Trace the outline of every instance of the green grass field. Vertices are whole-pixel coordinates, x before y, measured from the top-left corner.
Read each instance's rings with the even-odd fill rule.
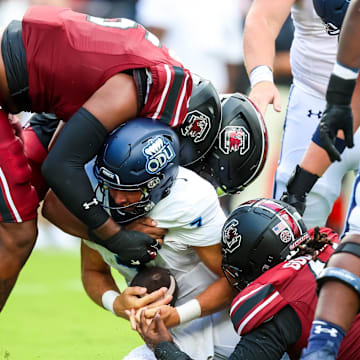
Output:
[[[80,278],[80,261],[78,253],[64,252],[58,250],[46,251],[35,250],[22,272],[6,306],[0,316],[0,360],[36,360],[40,359],[53,360],[97,360],[103,359],[110,360],[114,359],[119,360],[133,348],[143,343],[135,331],[131,331],[128,322],[115,316],[99,307],[90,300],[83,289]]]

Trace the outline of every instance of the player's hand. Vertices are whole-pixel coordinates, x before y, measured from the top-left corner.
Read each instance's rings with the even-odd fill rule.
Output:
[[[158,306],[168,304],[172,299],[172,295],[166,295],[167,289],[166,287],[161,288],[147,295],[147,289],[143,287],[135,286],[133,287],[127,287],[116,299],[114,303],[114,309],[115,313],[119,316],[124,316],[125,310],[129,310],[133,308],[137,310],[154,303],[154,306]]]
[[[288,181],[286,187],[287,190],[281,196],[280,200],[285,202],[295,207],[300,214],[303,215],[305,210],[306,200],[306,196],[311,190],[319,177],[315,174],[313,174],[298,165],[297,165],[291,176]]]
[[[266,110],[269,104],[273,104],[273,109],[277,112],[281,112],[281,97],[279,91],[274,83],[268,81],[264,81],[256,84],[252,89],[249,94],[249,98],[253,101],[258,108],[264,118],[265,116]]]
[[[11,114],[8,115],[9,121],[13,129],[14,135],[17,137],[24,143],[23,132],[22,125],[20,120],[18,116]]]
[[[176,326],[180,324],[180,318],[176,308],[169,305],[161,305],[163,306],[153,307],[155,306],[150,306],[143,310],[144,314],[144,317],[149,320],[150,320],[155,316],[156,312],[160,311],[161,317],[166,327],[169,328]],[[139,323],[140,319],[140,316],[141,312],[137,312],[137,320]]]
[[[145,233],[155,239],[161,239],[168,233],[167,229],[157,227],[157,222],[149,217],[142,217],[133,221],[125,227],[127,231],[128,230],[137,231]]]
[[[161,317],[161,312],[157,311],[152,319],[149,323],[145,317],[144,310],[140,316],[139,322],[137,322],[136,330],[140,335],[146,344],[154,351],[155,347],[161,342],[166,341],[172,342],[173,339]]]
[[[330,104],[328,103],[323,115],[320,121],[319,133],[322,146],[327,152],[331,161],[340,161],[341,157],[339,151],[336,149],[335,144],[336,137],[338,130],[342,130],[344,133],[345,143],[347,147],[351,148],[354,146],[353,139],[353,119],[351,107],[350,105],[342,105]]]
[[[95,235],[93,231],[89,231],[89,239],[103,246],[117,255],[116,258],[119,263],[131,267],[137,267],[143,265],[156,258],[157,252],[161,247],[161,244],[156,240],[144,233],[135,231],[120,230],[108,239],[102,240]]]

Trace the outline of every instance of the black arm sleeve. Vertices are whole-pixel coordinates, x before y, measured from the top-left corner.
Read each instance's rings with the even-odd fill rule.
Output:
[[[230,360],[280,360],[290,345],[295,343],[301,337],[301,323],[295,311],[290,306],[286,306],[275,316],[269,321],[263,324],[250,333],[243,336],[228,359]],[[176,344],[169,342],[160,342],[155,349],[155,355],[158,360],[192,360],[189,356],[178,348]]]
[[[253,331],[241,337],[240,341],[229,358],[231,360],[241,360],[245,359],[250,360],[280,360],[290,345],[295,343],[301,337],[301,323],[295,311],[289,306],[285,306],[279,313],[266,323],[264,323]]]
[[[174,343],[165,341],[166,342],[161,342],[157,345],[155,349],[155,353],[156,359],[161,360],[193,360],[186,353],[181,351],[178,346]]]
[[[72,117],[61,132],[57,140],[46,159],[42,167],[43,174],[49,185],[55,193],[68,209],[91,229],[101,226],[109,217],[109,216],[95,199],[95,196],[88,178],[84,169],[84,165],[96,155],[102,146],[107,135],[107,130],[94,116],[85,109],[81,107]]]

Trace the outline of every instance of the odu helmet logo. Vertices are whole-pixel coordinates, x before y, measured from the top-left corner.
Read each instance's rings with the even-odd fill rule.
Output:
[[[242,126],[227,126],[220,132],[219,143],[219,147],[221,151],[225,154],[229,154],[231,152],[239,152],[240,155],[244,155],[248,151],[250,147],[250,135],[248,131]]]
[[[225,227],[223,230],[222,239],[223,244],[226,245],[223,247],[223,251],[231,253],[238,248],[241,244],[242,238],[241,234],[239,234],[237,228],[238,222],[236,219],[232,219]]]
[[[203,141],[206,137],[211,127],[210,118],[204,114],[196,110],[187,114],[187,116],[183,126],[181,128],[181,134],[185,137],[189,137],[193,138],[193,142],[196,143]]]
[[[143,153],[146,157],[146,161],[145,170],[150,174],[156,173],[166,167],[168,163],[174,159],[176,155],[174,150],[172,146],[168,140],[165,137],[159,136],[155,138],[148,140],[147,145],[143,149]]]

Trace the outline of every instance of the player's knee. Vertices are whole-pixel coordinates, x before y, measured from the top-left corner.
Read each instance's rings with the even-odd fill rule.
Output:
[[[0,223],[1,246],[4,250],[12,254],[19,259],[19,264],[23,264],[26,260],[34,246],[37,238],[38,230],[36,224],[36,220],[32,220],[21,223]]]

